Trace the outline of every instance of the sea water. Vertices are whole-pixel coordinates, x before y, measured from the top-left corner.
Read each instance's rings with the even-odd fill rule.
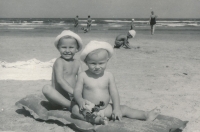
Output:
[[[0,18],[0,29],[15,30],[25,30],[44,29],[66,29],[73,30],[73,18]],[[200,19],[194,19],[196,18],[190,19],[178,19],[172,18],[174,19],[166,18],[158,18],[157,20],[156,29],[159,30],[200,30]],[[92,26],[92,30],[99,30],[97,31],[104,30],[102,31],[109,30],[129,30],[131,25],[131,22],[132,18],[91,18],[93,19]],[[148,23],[149,19],[147,18],[135,18],[134,25],[135,25],[135,29],[140,30],[149,30],[149,26],[150,27]],[[88,26],[87,25],[87,19],[80,18],[79,21],[79,28]]]

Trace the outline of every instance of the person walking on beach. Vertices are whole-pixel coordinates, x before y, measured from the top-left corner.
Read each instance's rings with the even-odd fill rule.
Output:
[[[80,61],[73,58],[76,53],[82,49],[82,41],[80,37],[76,34],[73,32],[69,30],[64,30],[63,32],[56,37],[54,44],[55,46],[58,50],[60,54],[60,58],[59,56],[54,63],[52,73],[52,84],[50,85],[45,85],[42,90],[43,94],[52,105],[55,109],[63,109],[68,108],[66,109],[71,110],[71,102],[73,98],[73,92],[76,84],[77,76],[80,71]]]
[[[130,30],[133,30],[135,26],[134,25],[134,19],[132,19],[131,22],[131,26]]]
[[[75,19],[74,17],[74,32],[78,32],[78,28],[79,20],[79,16],[77,15]]]
[[[130,31],[126,34],[128,35],[125,35],[121,34],[116,37],[114,48],[120,48],[121,46],[128,49],[132,49],[131,48],[129,45],[128,39],[131,38],[133,38],[134,37],[136,33],[135,30],[128,30]]]
[[[153,35],[155,31],[156,21],[157,17],[158,16],[154,15],[154,11],[151,11],[151,13],[149,21],[151,28],[151,34]]]
[[[87,21],[87,27],[88,31],[91,31],[92,19],[91,19],[89,14]]]

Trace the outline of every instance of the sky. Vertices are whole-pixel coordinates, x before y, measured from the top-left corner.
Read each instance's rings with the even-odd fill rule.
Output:
[[[0,0],[0,18],[74,18],[77,14],[81,18],[86,18],[89,14],[93,18],[146,18],[150,16],[150,11],[151,13],[152,9],[159,18],[200,18],[200,0]]]

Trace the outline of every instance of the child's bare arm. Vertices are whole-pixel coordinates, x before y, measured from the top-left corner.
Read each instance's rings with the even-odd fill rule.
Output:
[[[77,75],[81,73],[83,70],[83,68],[80,61],[80,65],[78,70],[78,74]]]
[[[126,42],[128,41],[126,37],[124,39],[124,44],[128,43]]]
[[[110,94],[113,104],[114,110],[116,107],[116,109],[120,108],[120,101],[119,96],[115,83],[114,77],[110,72],[109,74],[109,79],[110,77],[109,86],[109,90]]]
[[[62,60],[58,59],[57,59],[54,65],[54,69],[52,70],[54,70],[57,83],[67,92],[71,94],[73,94],[73,89],[68,82],[64,80],[63,65],[63,64]]]
[[[80,73],[78,76],[78,77],[75,89],[74,90],[74,97],[80,108],[81,109],[85,107],[83,100],[84,102],[84,100],[82,96],[83,84],[83,73]]]
[[[120,107],[120,100],[118,91],[115,84],[114,76],[110,73],[109,74],[109,79],[110,77],[109,86],[109,90],[110,94],[113,104],[113,111],[112,118],[114,119],[118,118],[120,121],[122,117],[122,115]]]

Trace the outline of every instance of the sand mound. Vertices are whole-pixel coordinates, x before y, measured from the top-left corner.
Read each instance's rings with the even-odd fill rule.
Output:
[[[52,68],[53,64],[54,63],[56,59],[52,59],[52,60],[46,62],[42,62],[34,58],[27,61],[19,61],[11,63],[3,61],[0,61],[0,73],[4,76],[0,76],[0,80],[34,80],[38,80],[42,79],[49,80],[51,79]]]

